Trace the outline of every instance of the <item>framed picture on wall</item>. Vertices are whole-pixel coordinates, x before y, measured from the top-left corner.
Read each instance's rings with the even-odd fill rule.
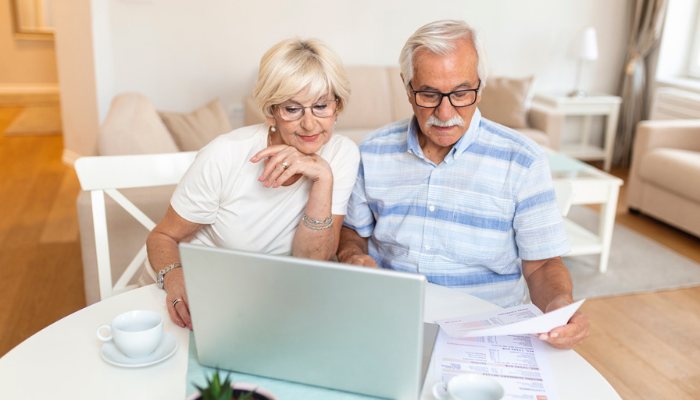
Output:
[[[40,40],[53,40],[54,36],[53,13],[52,0],[11,0],[12,15],[14,32],[15,39]]]

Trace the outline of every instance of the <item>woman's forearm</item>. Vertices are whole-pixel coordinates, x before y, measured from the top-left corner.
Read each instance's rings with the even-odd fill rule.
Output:
[[[146,242],[147,246],[147,251],[149,262],[155,273],[157,273],[164,268],[173,263],[180,262],[180,259],[178,247],[178,242],[171,237],[161,232],[158,232],[154,230],[149,235]]]
[[[330,260],[334,255],[337,247],[336,228],[328,222],[322,222],[332,217],[332,199],[333,179],[332,175],[324,179],[320,179],[313,183],[304,213],[308,219],[302,218],[298,225],[294,236],[292,252],[294,256],[322,260]],[[321,221],[322,223],[315,223],[314,221]],[[333,225],[337,222],[333,220]]]
[[[169,265],[180,261],[178,245],[181,242],[189,242],[194,236],[204,225],[193,223],[186,220],[177,214],[170,205],[163,219],[151,232],[146,240],[148,261],[156,274]],[[174,274],[176,275],[182,272],[181,271]],[[172,273],[168,273],[166,278]]]

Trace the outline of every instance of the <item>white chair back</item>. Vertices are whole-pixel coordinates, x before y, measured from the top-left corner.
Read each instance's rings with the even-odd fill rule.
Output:
[[[91,198],[96,248],[100,296],[101,300],[134,288],[136,285],[128,285],[147,257],[145,243],[116,283],[112,285],[111,267],[104,194],[109,196],[148,230],[152,230],[157,225],[137,207],[117,190],[120,189],[161,186],[177,184],[194,160],[196,152],[181,152],[166,154],[112,156],[81,157],[74,164],[82,189],[91,192]]]
[[[558,206],[562,216],[566,216],[568,213],[573,202],[575,194],[575,190],[571,182],[561,181],[553,181],[553,184]]]

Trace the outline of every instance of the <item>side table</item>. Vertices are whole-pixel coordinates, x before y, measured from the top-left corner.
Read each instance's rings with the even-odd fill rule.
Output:
[[[583,97],[570,97],[564,94],[546,93],[536,93],[533,98],[533,103],[552,110],[565,116],[584,116],[584,121],[579,143],[562,145],[561,143],[551,143],[551,147],[572,157],[582,160],[604,160],[604,171],[609,171],[611,164],[621,98],[617,96],[602,94],[594,94]],[[604,133],[602,148],[590,144],[591,118],[597,115],[607,117]]]
[[[555,152],[549,148],[545,148],[552,175],[552,180],[567,182],[572,185],[574,195],[572,204],[576,205],[591,204],[601,204],[598,233],[592,232],[564,217],[564,223],[572,251],[564,256],[575,256],[591,254],[599,254],[599,272],[604,273],[607,269],[609,258],[619,190],[624,181],[564,154]]]

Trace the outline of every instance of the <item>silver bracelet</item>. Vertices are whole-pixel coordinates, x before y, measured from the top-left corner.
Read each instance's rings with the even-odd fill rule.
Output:
[[[308,217],[304,214],[304,218],[302,220],[303,224],[308,228],[314,230],[321,230],[326,229],[332,226],[333,224],[333,219],[332,215],[328,220],[330,222],[326,225],[318,227],[315,227],[311,225],[307,222]],[[322,223],[326,221],[324,221],[319,221],[316,223]],[[310,220],[313,221],[315,220]]]
[[[160,271],[158,272],[156,281],[158,286],[160,289],[164,289],[164,277],[167,273],[176,268],[181,268],[182,264],[178,262],[169,265]]]
[[[333,221],[333,217],[332,215],[328,218],[322,221],[320,221],[312,219],[309,217],[304,213],[303,215],[303,219],[309,223],[312,223],[317,225],[320,224],[326,224]]]

